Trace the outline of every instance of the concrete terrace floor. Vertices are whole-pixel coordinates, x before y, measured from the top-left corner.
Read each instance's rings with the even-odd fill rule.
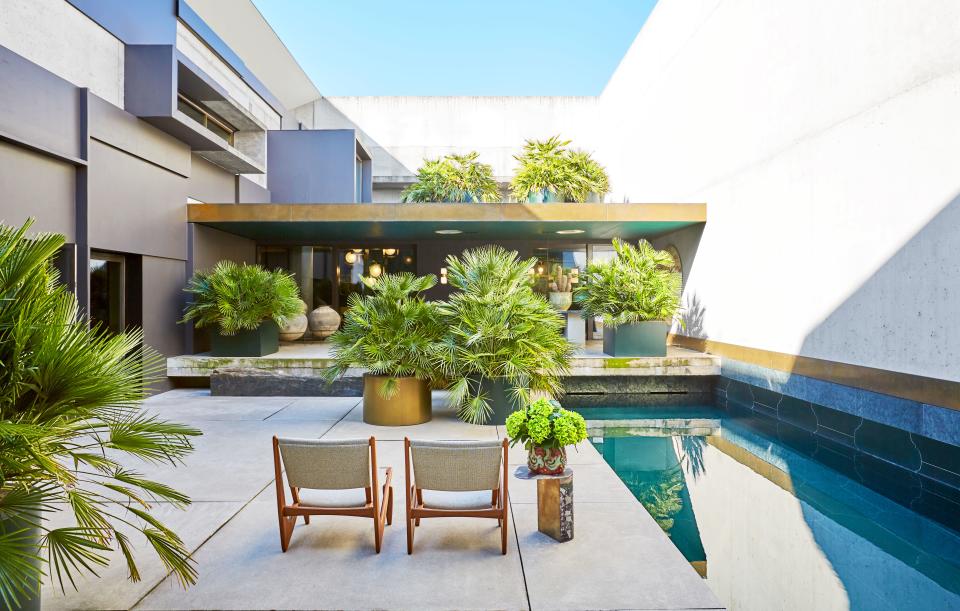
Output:
[[[362,423],[361,398],[211,397],[208,390],[174,390],[148,399],[144,409],[163,418],[191,424],[204,432],[194,453],[182,467],[139,465],[138,470],[188,493],[194,502],[185,512],[160,503],[154,512],[176,530],[192,551],[199,571],[199,583],[185,591],[170,577],[142,540],[138,542],[142,582],[129,583],[123,561],[118,557],[96,577],[78,580],[79,591],[63,594],[46,583],[43,594],[44,609],[722,609],[716,597],[594,449],[587,441],[569,455],[574,474],[575,540],[561,544],[537,532],[536,482],[510,478],[511,523],[508,555],[501,556],[496,521],[460,518],[425,520],[417,531],[413,557],[405,552],[402,439],[496,439],[505,434],[501,427],[467,425],[444,408],[441,393],[434,394],[434,420],[413,427],[378,427]],[[316,516],[308,526],[298,521],[288,553],[280,551],[270,439],[273,434],[304,437],[345,438],[377,436],[379,465],[394,467],[394,523],[387,527],[382,554],[374,553],[372,519]],[[510,462],[525,465],[525,453],[520,448],[511,450]]]

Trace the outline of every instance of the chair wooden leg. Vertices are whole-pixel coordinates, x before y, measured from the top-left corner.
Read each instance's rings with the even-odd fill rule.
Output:
[[[392,486],[387,489],[387,506],[386,525],[392,525],[393,511],[393,505],[394,497],[393,488]]]
[[[279,519],[281,546],[283,552],[287,552],[291,540],[296,520],[296,518],[286,517],[281,515]]]
[[[507,555],[508,530],[508,511],[505,507],[504,514],[502,520],[497,520],[501,522],[501,536],[502,554]]]
[[[383,525],[377,512],[373,517],[374,527],[375,550],[378,555],[381,549],[382,540],[383,532]]]
[[[416,488],[416,497],[418,506],[423,506],[422,490],[421,488]],[[420,518],[416,518],[415,526],[420,526]]]

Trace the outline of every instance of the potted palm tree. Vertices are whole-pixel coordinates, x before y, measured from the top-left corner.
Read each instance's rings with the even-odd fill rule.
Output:
[[[158,355],[144,345],[141,330],[113,334],[91,326],[80,316],[76,298],[58,281],[50,260],[64,243],[62,235],[44,234],[26,237],[30,222],[19,228],[0,226],[0,361],[0,528],[0,602],[8,609],[40,609],[39,585],[46,568],[55,584],[74,584],[78,574],[91,574],[109,563],[109,554],[116,550],[125,560],[131,581],[140,580],[135,550],[146,544],[183,585],[193,584],[198,573],[181,539],[151,513],[155,501],[182,508],[191,502],[186,496],[164,484],[149,480],[123,464],[126,457],[139,461],[179,463],[192,449],[191,439],[199,430],[143,415],[139,405],[163,365]],[[53,529],[45,517],[60,512],[70,514],[70,524]]]
[[[405,189],[401,194],[401,201],[418,203],[429,202],[477,203],[482,202],[499,202],[501,198],[499,186],[494,177],[492,166],[478,161],[479,153],[474,151],[464,155],[452,154],[436,159],[426,159],[417,172],[417,182]]]
[[[292,275],[280,269],[269,271],[257,265],[240,264],[230,261],[221,261],[210,271],[197,272],[189,282],[185,291],[194,295],[193,301],[186,309],[182,322],[194,321],[197,328],[215,327],[211,339],[212,355],[217,356],[263,356],[278,351],[280,330],[286,320],[299,316],[303,306],[297,285]]]
[[[528,453],[528,469],[533,474],[556,475],[564,472],[566,465],[566,446],[574,445],[587,438],[586,422],[580,414],[562,408],[556,401],[541,398],[524,408],[514,412],[506,418],[506,430],[512,446],[522,442]]]
[[[532,290],[529,280],[537,259],[521,260],[516,252],[507,251],[499,246],[486,246],[446,258],[449,282],[457,291],[440,308],[447,328],[441,354],[442,375],[450,382],[450,400],[463,420],[477,424],[503,424],[511,411],[528,402],[531,391],[543,391],[550,394],[559,394],[561,377],[567,373],[573,347],[563,336],[564,320],[544,298]]]
[[[575,294],[585,316],[602,319],[604,326],[603,338],[604,352],[612,356],[666,356],[666,339],[672,323],[680,309],[682,281],[680,274],[674,271],[674,261],[669,252],[656,250],[648,241],[641,240],[637,247],[618,239],[613,239],[615,256],[608,261],[590,264],[585,271],[585,282],[577,287]]]
[[[436,285],[436,276],[417,277],[407,272],[362,279],[371,292],[365,295],[354,293],[349,298],[343,328],[331,335],[333,365],[324,371],[324,375],[330,382],[342,376],[352,367],[365,367],[363,398],[363,420],[370,424],[395,426],[417,424],[431,420],[431,383],[439,380],[438,361],[440,342],[445,330],[440,315],[438,304],[424,300],[422,293]]]
[[[519,163],[511,183],[513,196],[518,201],[533,203],[564,201],[577,202],[600,201],[609,190],[609,182],[605,169],[586,152],[568,149],[569,140],[561,140],[558,135],[544,140],[527,140],[520,155],[513,156]]]

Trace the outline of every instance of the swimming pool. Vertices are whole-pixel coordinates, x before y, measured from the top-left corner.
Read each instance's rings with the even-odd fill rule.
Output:
[[[749,610],[792,609],[960,609],[960,534],[914,511],[769,436],[759,424],[709,405],[621,407],[571,407],[583,413],[593,445],[728,608]]]

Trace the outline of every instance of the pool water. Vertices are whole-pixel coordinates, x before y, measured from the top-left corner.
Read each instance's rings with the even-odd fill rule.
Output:
[[[712,406],[577,407],[587,420],[591,442],[725,605],[731,610],[814,609],[960,609],[960,534],[769,438],[743,418],[732,419]]]

